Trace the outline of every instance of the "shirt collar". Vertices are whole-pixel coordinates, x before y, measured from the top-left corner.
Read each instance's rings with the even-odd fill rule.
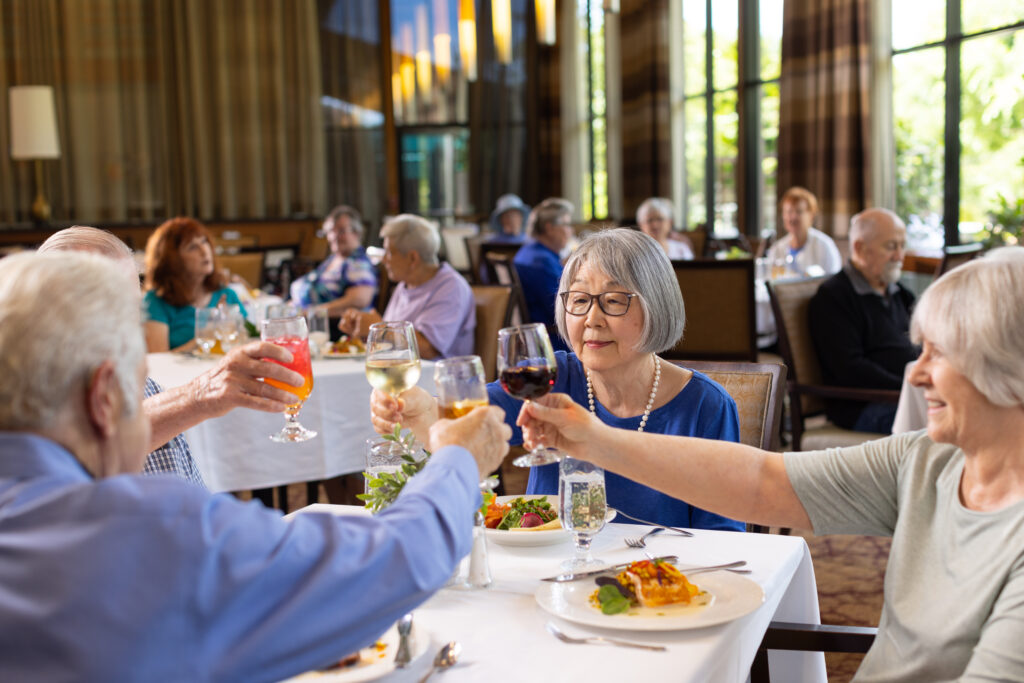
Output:
[[[845,264],[843,270],[850,280],[856,294],[861,295],[865,295],[872,294],[878,296],[884,296],[875,290],[857,268],[848,260]],[[891,296],[897,292],[899,288],[894,282],[886,286],[885,297]]]
[[[23,432],[0,432],[0,478],[20,478],[44,476],[54,476],[73,480],[88,481],[92,478],[88,473],[69,451],[55,442],[39,435]]]

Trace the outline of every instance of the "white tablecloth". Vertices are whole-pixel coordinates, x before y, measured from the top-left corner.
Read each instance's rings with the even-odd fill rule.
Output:
[[[224,416],[208,420],[185,432],[206,485],[214,492],[246,490],[329,478],[342,474],[362,471],[364,466],[365,440],[375,436],[369,416],[369,398],[372,390],[366,379],[363,360],[329,359],[313,361],[314,387],[298,418],[303,425],[318,432],[318,437],[304,443],[279,445],[268,438],[283,426],[285,416],[239,408]],[[161,353],[148,355],[149,375],[164,387],[173,387],[185,383],[213,366],[216,362],[173,353]],[[419,384],[433,394],[433,363],[425,361]]]
[[[771,619],[820,624],[813,565],[805,542],[801,537],[695,530],[693,539],[665,533],[648,539],[648,549],[655,554],[678,554],[684,563],[709,564],[745,559],[753,571],[748,577],[762,586],[766,595],[765,603],[752,614],[726,624],[695,630],[648,632],[596,629],[553,617],[539,607],[534,597],[540,578],[561,572],[559,563],[572,555],[572,541],[545,547],[510,547],[489,543],[488,550],[494,584],[487,590],[444,589],[415,611],[415,624],[433,639],[429,656],[385,679],[391,681],[415,681],[423,674],[431,657],[443,643],[457,639],[463,646],[462,662],[437,679],[449,683],[487,681],[657,681],[723,683],[746,681],[755,652]],[[773,680],[795,683],[826,680],[823,654],[771,652],[770,658]],[[612,563],[644,558],[643,552],[625,547],[622,539],[651,528],[610,523],[593,542],[593,554]],[[570,635],[604,634],[637,642],[666,645],[668,652],[648,652],[618,647],[562,644],[544,629],[548,620]],[[356,507],[314,505],[301,511],[362,512]]]

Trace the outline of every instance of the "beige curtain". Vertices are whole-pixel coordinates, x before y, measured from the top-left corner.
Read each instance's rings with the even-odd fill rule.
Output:
[[[325,160],[317,13],[314,0],[6,0],[0,7],[9,42],[0,43],[0,88],[23,84],[49,84],[55,87],[63,157],[47,164],[47,181],[55,221],[109,222],[152,221],[183,213],[206,219],[281,217],[303,214],[321,215],[326,209]],[[33,192],[25,163],[14,164],[6,156],[0,163],[1,219],[9,222],[22,216]],[[0,110],[0,128],[8,134],[7,109]]]
[[[782,45],[778,188],[780,193],[792,185],[802,185],[816,194],[820,207],[819,225],[824,231],[840,237],[846,236],[850,217],[867,205],[870,186],[869,125],[871,103],[870,80],[871,67],[870,8],[872,0],[807,0],[807,2],[785,2]]]

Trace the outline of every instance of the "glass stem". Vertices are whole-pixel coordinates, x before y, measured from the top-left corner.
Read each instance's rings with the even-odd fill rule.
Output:
[[[576,555],[578,559],[589,559],[592,539],[590,536],[582,535],[577,534],[575,537]]]

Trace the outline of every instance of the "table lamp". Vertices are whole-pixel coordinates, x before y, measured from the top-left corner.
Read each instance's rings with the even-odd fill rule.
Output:
[[[51,211],[45,196],[42,169],[42,159],[60,159],[60,148],[56,120],[53,89],[49,86],[13,86],[9,90],[10,134],[11,138],[10,155],[13,160],[35,160],[35,172],[36,196],[31,208],[30,215],[34,221],[45,222],[49,220]]]

